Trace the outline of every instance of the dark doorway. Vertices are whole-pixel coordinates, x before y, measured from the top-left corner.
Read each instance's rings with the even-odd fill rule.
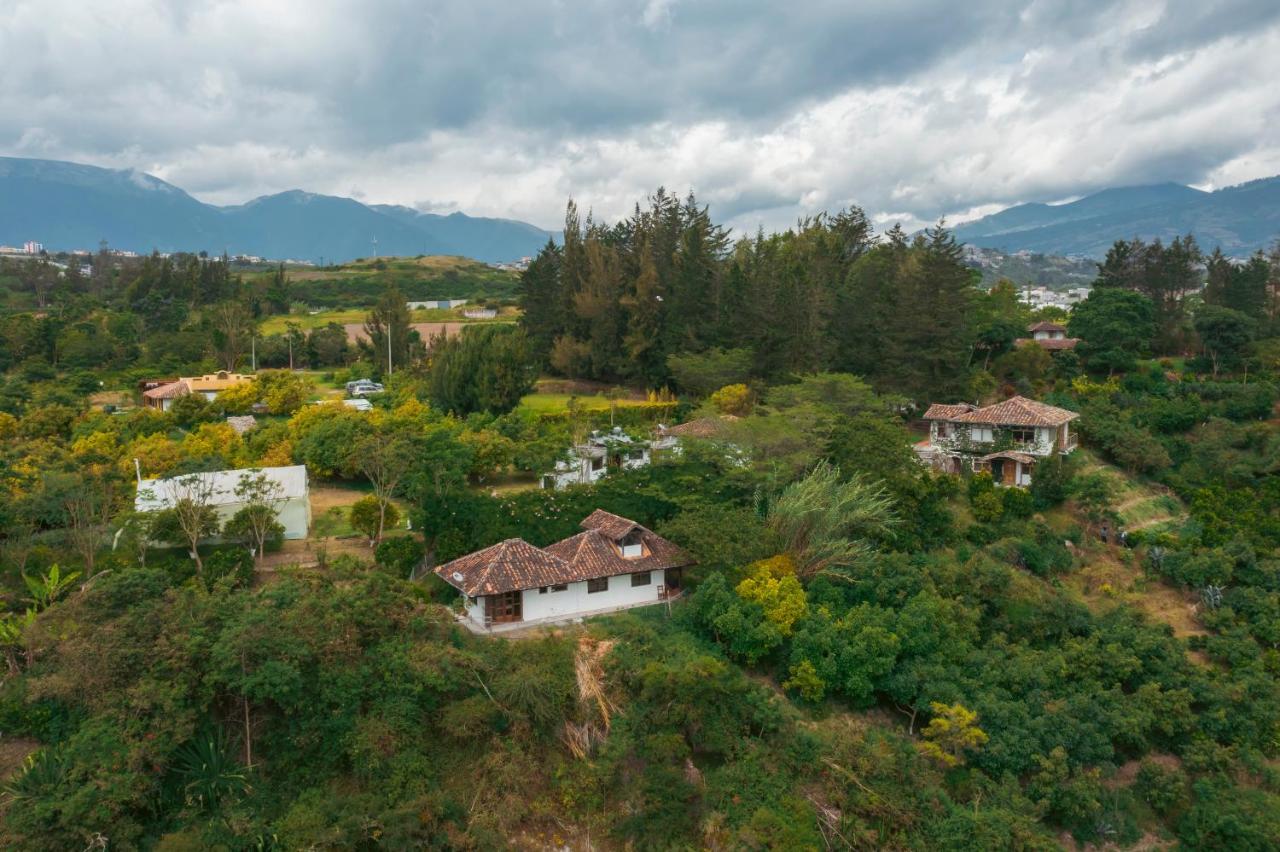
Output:
[[[522,591],[513,591],[496,595],[485,596],[485,613],[486,623],[506,623],[522,621]]]

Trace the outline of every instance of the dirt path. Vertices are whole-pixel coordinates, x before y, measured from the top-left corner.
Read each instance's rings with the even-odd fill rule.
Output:
[[[7,737],[0,737],[0,781],[6,781],[21,769],[27,757],[32,754],[40,748],[40,743],[32,738]]]

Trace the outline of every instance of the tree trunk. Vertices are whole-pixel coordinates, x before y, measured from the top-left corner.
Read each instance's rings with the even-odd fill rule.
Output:
[[[252,769],[252,749],[251,740],[252,740],[250,711],[247,695],[242,694],[243,722],[244,726],[245,748],[245,759],[246,767]],[[247,668],[245,662],[244,653],[242,652],[241,657],[242,671],[242,675],[247,676]]]

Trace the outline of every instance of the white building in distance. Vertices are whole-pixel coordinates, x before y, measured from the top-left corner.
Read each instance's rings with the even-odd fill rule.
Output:
[[[191,491],[207,494],[207,503],[216,510],[220,525],[224,524],[245,505],[235,492],[243,477],[255,477],[261,472],[277,485],[279,502],[276,519],[284,528],[284,539],[302,539],[307,537],[311,520],[307,471],[305,464],[290,466],[227,470],[145,480],[138,479],[135,511],[148,512],[170,509]],[[199,482],[191,482],[192,476]]]

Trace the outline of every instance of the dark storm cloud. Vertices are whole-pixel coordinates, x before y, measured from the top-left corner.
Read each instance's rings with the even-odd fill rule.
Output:
[[[899,215],[913,222],[1021,200],[1070,196],[1109,185],[1162,180],[1227,183],[1279,171],[1280,4],[1258,0],[1191,3],[1112,0],[817,2],[782,4],[760,0],[602,0],[450,3],[395,0],[9,0],[0,24],[0,154],[63,158],[150,170],[214,201],[240,201],[258,193],[296,187],[342,194],[357,186],[371,202],[443,198],[469,212],[520,216],[551,225],[569,194],[606,217],[621,215],[660,183],[681,194],[691,188],[741,228],[786,225],[805,213],[857,202],[886,222]]]

